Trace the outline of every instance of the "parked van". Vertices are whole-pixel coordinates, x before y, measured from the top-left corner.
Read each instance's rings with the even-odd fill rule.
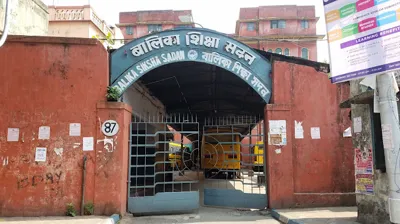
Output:
[[[229,179],[233,179],[237,175],[241,168],[240,163],[240,135],[238,134],[231,133],[231,130],[221,130],[210,130],[204,131],[202,139],[202,145],[201,149],[202,161],[201,161],[203,171],[206,178],[219,175],[220,174],[225,174]]]

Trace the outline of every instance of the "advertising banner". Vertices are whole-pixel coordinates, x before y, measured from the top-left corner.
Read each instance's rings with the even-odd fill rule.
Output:
[[[356,189],[356,193],[365,194],[373,194],[374,192],[374,184],[373,163],[373,156],[372,149],[367,149],[369,150],[363,149],[363,150],[356,148],[355,151],[355,175]]]
[[[400,0],[323,0],[324,5],[331,63],[331,78],[333,83],[338,83],[399,69],[400,65]]]

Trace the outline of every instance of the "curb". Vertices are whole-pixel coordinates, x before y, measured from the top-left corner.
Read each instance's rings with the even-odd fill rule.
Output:
[[[120,220],[120,216],[118,214],[114,214],[110,216],[104,224],[117,224]]]
[[[293,219],[291,219],[283,215],[282,215],[277,211],[273,209],[271,209],[270,212],[271,216],[277,220],[282,222],[286,224],[304,224],[303,222]]]

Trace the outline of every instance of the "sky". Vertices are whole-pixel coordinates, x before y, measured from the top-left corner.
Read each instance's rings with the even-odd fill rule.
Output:
[[[320,18],[317,27],[317,34],[326,35],[325,20],[323,6],[323,0],[235,0],[42,0],[45,4],[58,6],[73,5],[81,5],[90,4],[99,16],[109,24],[117,24],[119,19],[119,12],[127,11],[150,10],[169,10],[167,9],[178,10],[191,9],[193,14],[194,21],[204,27],[224,33],[235,33],[235,23],[239,16],[239,9],[245,7],[252,7],[274,5],[314,5],[316,8],[316,16]],[[328,47],[326,39],[323,41],[318,41],[318,62],[329,61]]]

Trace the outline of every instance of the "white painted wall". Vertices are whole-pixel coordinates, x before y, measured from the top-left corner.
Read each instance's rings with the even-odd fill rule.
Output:
[[[9,20],[10,24],[9,35],[17,35],[40,36],[46,36],[48,33],[48,23],[49,19],[48,10],[47,6],[40,0],[11,0],[11,15]],[[4,23],[5,5],[6,0],[0,0],[0,32],[2,32]]]
[[[122,100],[125,103],[131,106],[133,111],[133,115],[142,118],[144,121],[148,121],[150,116],[150,121],[157,119],[158,115],[161,120],[161,116],[165,117],[165,106],[156,97],[152,97],[149,93],[148,89],[140,83],[136,82],[124,92]],[[155,131],[160,131],[164,130],[165,126],[161,125],[154,125]]]
[[[134,114],[138,116],[143,117],[147,120],[149,116],[151,117],[155,116],[156,117],[161,115],[165,116],[165,106],[157,98],[150,95],[148,89],[140,83],[136,82],[124,92],[123,97],[123,101],[131,106]]]

